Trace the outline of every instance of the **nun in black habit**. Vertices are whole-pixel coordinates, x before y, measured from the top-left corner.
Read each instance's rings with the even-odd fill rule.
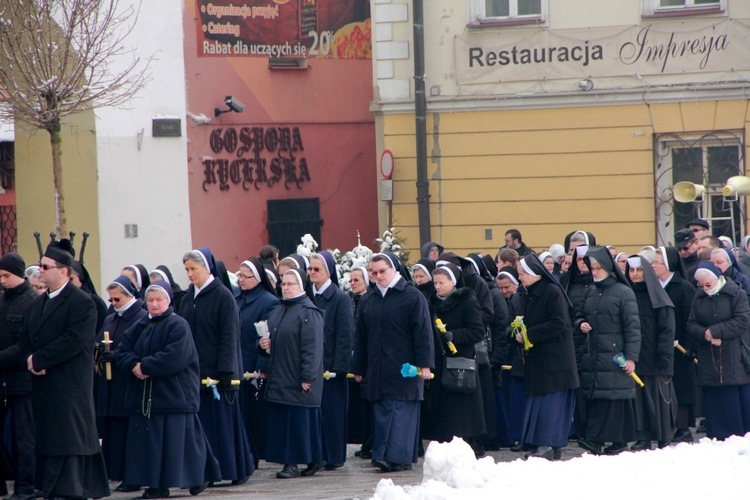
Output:
[[[566,446],[575,403],[575,390],[579,384],[574,351],[571,322],[569,314],[570,302],[557,281],[533,252],[519,261],[518,268],[519,278],[528,292],[521,298],[521,311],[527,330],[528,341],[532,345],[526,350],[524,386],[527,397],[526,402],[522,443],[534,447],[527,457],[539,457],[549,459],[561,459],[561,447]],[[517,334],[514,340],[519,346],[524,344],[523,337]]]
[[[686,274],[677,247],[660,247],[657,251],[652,267],[662,286],[672,301],[675,312],[675,339],[686,352],[684,353],[675,346],[673,357],[673,382],[678,404],[676,423],[676,431],[673,437],[672,442],[693,442],[693,437],[690,427],[695,427],[696,421],[696,407],[698,400],[698,392],[695,356],[696,346],[695,341],[687,334],[687,324],[696,290],[690,281],[686,280]]]
[[[145,266],[141,264],[135,264],[133,265],[128,265],[122,269],[121,274],[130,278],[138,290],[141,299],[145,299],[145,291],[150,283],[149,275]]]
[[[435,268],[435,264],[432,260],[422,258],[412,268],[412,274],[414,277],[414,282],[416,287],[425,297],[429,301],[431,296],[434,295],[435,291],[432,281],[432,272]]]
[[[657,441],[660,448],[667,446],[675,432],[675,422],[677,411],[677,400],[672,380],[675,330],[674,307],[668,295],[661,285],[648,260],[639,254],[628,258],[626,270],[638,304],[641,330],[641,345],[638,366],[638,374],[645,384],[643,387],[637,386],[635,403],[636,415],[636,442],[631,447],[632,452],[651,448],[651,441]]]
[[[592,274],[597,289],[587,295],[582,315],[574,320],[578,335],[584,335],[585,344],[580,367],[580,382],[587,401],[587,421],[585,438],[579,440],[579,446],[593,453],[617,454],[627,449],[627,443],[636,439],[635,405],[635,382],[631,377],[639,357],[641,340],[640,323],[637,301],[628,281],[614,261],[608,249],[603,246],[593,246],[588,249],[584,259]],[[614,362],[613,357],[622,351],[627,363],[622,368]],[[612,445],[602,449],[604,441],[611,441]]]
[[[149,277],[150,281],[160,280],[169,283],[172,289],[173,295],[173,307],[176,311],[179,310],[179,306],[182,299],[186,293],[174,279],[172,273],[166,265],[160,265],[150,272]]]

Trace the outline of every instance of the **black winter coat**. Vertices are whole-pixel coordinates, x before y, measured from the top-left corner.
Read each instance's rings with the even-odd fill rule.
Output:
[[[99,373],[99,380],[97,386],[98,391],[96,401],[98,417],[128,417],[131,412],[126,408],[125,397],[128,384],[129,373],[124,374],[118,370],[117,358],[112,363],[112,380],[107,381],[104,365]],[[116,356],[121,341],[126,331],[149,314],[143,308],[143,303],[140,298],[136,298],[134,302],[121,316],[115,312],[109,315],[105,320],[101,331],[97,338],[98,343],[103,340],[103,332],[108,331],[111,342],[110,350],[114,351]]]
[[[571,314],[571,318],[581,317],[583,313],[583,308],[587,295],[594,287],[593,276],[589,273],[583,273],[577,272],[573,273],[569,271],[561,277],[561,284],[566,291],[572,305]],[[580,366],[585,344],[585,337],[578,335],[574,335],[574,341],[577,365]]]
[[[645,282],[633,283],[633,288],[638,306],[641,334],[641,344],[638,362],[637,374],[647,376],[659,376],[669,377],[673,375],[673,360],[675,329],[674,307],[653,308]]]
[[[188,324],[184,319],[174,313],[171,307],[162,314],[152,318],[144,317],[125,332],[117,350],[116,357],[119,369],[127,378],[126,405],[131,414],[142,414],[148,406],[148,397],[151,399],[150,409],[152,413],[197,413],[200,406],[199,389],[200,385],[198,356]],[[150,376],[145,380],[140,380],[132,374],[132,370],[140,361],[142,374]]]
[[[633,399],[635,395],[635,382],[612,359],[617,353],[622,352],[627,360],[638,362],[641,342],[640,322],[636,300],[631,288],[610,276],[596,284],[594,289],[590,291],[585,302],[582,317],[576,319],[577,335],[584,335],[584,349],[579,369],[581,376],[581,387],[585,395],[590,399],[618,400],[623,399]],[[580,324],[585,321],[591,325],[592,329],[587,335],[580,331]]]
[[[306,407],[317,407],[321,405],[323,387],[324,327],[324,312],[317,308],[307,296],[303,295],[297,298],[281,301],[281,305],[273,310],[268,320],[271,344],[271,352],[267,370],[268,381],[265,400],[281,404]],[[309,394],[304,393],[301,386],[303,382],[312,384]],[[260,355],[267,356],[264,351]]]
[[[491,340],[490,351],[490,364],[498,371],[503,363],[502,359],[495,358],[495,345],[498,345],[498,353],[503,352],[507,352],[509,340],[509,324],[515,317],[509,318],[508,305],[505,298],[502,293],[494,282],[488,284],[493,303],[493,307],[494,313],[492,322],[490,326],[490,336]]]
[[[515,377],[520,378],[524,378],[524,370],[525,354],[522,346],[516,342],[512,335],[512,328],[510,324],[517,316],[521,315],[521,304],[522,298],[526,291],[524,288],[522,293],[517,293],[513,294],[510,299],[505,299],[509,309],[507,332],[507,348],[505,352],[506,356],[505,360],[502,364],[510,365],[509,375]]]
[[[259,284],[251,290],[241,291],[236,300],[240,317],[242,365],[242,372],[253,372],[262,368],[258,366],[258,342],[259,338],[254,323],[268,319],[273,308],[279,306],[279,301],[277,297],[266,290],[262,284]]]
[[[473,290],[480,305],[482,322],[485,327],[489,327],[492,323],[494,316],[493,302],[487,282],[479,276],[471,265],[463,267],[463,278],[465,286]]]
[[[676,274],[674,274],[665,289],[675,307],[675,339],[687,350],[695,352],[697,343],[688,335],[687,326],[693,300],[696,290],[690,283]],[[697,376],[696,367],[692,358],[687,357],[675,348],[674,353],[674,375],[673,380],[679,405],[694,405],[697,401]]]
[[[458,352],[451,355],[446,344],[442,342],[437,327],[433,327],[435,348],[435,379],[431,381],[425,395],[426,427],[422,433],[425,438],[448,442],[453,436],[470,437],[482,435],[486,433],[481,386],[478,379],[478,372],[473,373],[477,380],[477,390],[467,394],[445,391],[440,383],[444,366],[444,357],[454,357],[475,358],[475,344],[483,338],[485,330],[480,317],[480,307],[473,291],[468,288],[460,288],[455,290],[443,300],[436,295],[431,298],[430,303],[432,320],[439,317],[453,335],[453,342]]]
[[[315,295],[315,305],[324,311],[325,324],[324,333],[324,370],[345,375],[349,370],[351,361],[354,338],[354,316],[351,298],[337,286],[332,283],[323,293]]]
[[[20,344],[23,360],[31,353],[35,371],[46,370],[46,375],[32,376],[32,402],[35,420],[35,454],[44,456],[92,455],[100,452],[93,397],[93,353],[96,334],[96,308],[89,295],[68,281],[57,297],[49,300],[46,293],[38,296],[27,310]]]
[[[179,315],[188,321],[199,357],[200,378],[219,379],[219,374],[231,374],[233,380],[242,380],[240,371],[242,366],[240,340],[239,315],[233,293],[218,279],[214,279],[195,297],[195,285],[190,285],[180,305]],[[230,390],[239,390],[240,385],[232,385]],[[202,385],[202,391],[211,389]]]
[[[523,315],[529,341],[534,345],[525,353],[524,376],[524,384],[526,395],[533,396],[548,394],[578,387],[579,383],[576,364],[568,302],[562,289],[556,285],[544,279],[527,288],[527,293],[521,297],[521,315]],[[512,339],[513,344],[523,347],[516,340]]]
[[[31,375],[27,368],[26,359],[22,356],[18,345],[21,335],[25,315],[29,307],[38,296],[26,279],[21,285],[10,289],[0,290],[0,370],[2,370],[3,393],[0,397],[7,395],[26,395],[31,394]]]
[[[695,295],[688,324],[688,334],[697,343],[698,371],[698,386],[712,386],[741,385],[750,383],[750,375],[744,370],[741,360],[741,338],[750,346],[750,336],[747,329],[750,324],[750,308],[746,294],[732,280],[727,280],[723,288],[713,297],[708,295],[701,289]],[[723,340],[721,346],[712,346],[705,338],[706,329],[710,329],[712,337]]]
[[[427,367],[434,369],[434,346],[432,329],[427,301],[417,289],[402,278],[383,296],[377,287],[361,299],[357,324],[356,342],[351,370],[354,374],[363,376],[367,379],[366,398],[372,401],[381,400],[422,400],[424,383],[421,377],[402,377],[401,372],[403,363],[408,363],[418,367]]]

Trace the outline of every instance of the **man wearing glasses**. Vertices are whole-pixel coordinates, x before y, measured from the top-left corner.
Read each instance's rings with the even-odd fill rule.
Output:
[[[431,370],[434,366],[434,350],[432,328],[426,299],[418,289],[407,282],[396,270],[396,264],[388,254],[376,254],[371,259],[370,266],[377,285],[376,289],[362,297],[356,328],[354,356],[351,369],[357,382],[367,379],[366,396],[373,404],[373,432],[372,463],[384,472],[410,470],[417,459],[419,428],[420,403],[423,398],[424,380],[431,379]],[[420,370],[415,377],[401,376],[404,363],[415,366]]]
[[[39,264],[41,280],[48,286],[48,292],[37,297],[27,311],[19,347],[32,376],[32,401],[35,424],[35,452],[41,463],[41,476],[37,482],[42,484],[43,497],[97,498],[111,495],[103,457],[98,439],[93,400],[93,351],[96,332],[96,309],[92,300],[86,293],[70,283],[73,260],[72,247],[69,240],[63,239],[49,244]]]
[[[699,240],[703,237],[711,234],[710,229],[709,223],[703,219],[697,218],[687,223],[685,227],[694,233],[695,238]]]
[[[690,282],[694,282],[693,276],[699,262],[698,257],[698,251],[699,249],[698,240],[692,230],[688,229],[682,229],[674,233],[674,245],[678,250],[681,259],[685,268],[686,274],[686,279]]]

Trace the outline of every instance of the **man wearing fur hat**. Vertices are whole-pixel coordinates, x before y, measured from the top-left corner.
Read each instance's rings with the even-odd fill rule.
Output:
[[[98,498],[110,495],[105,465],[98,439],[93,400],[93,350],[96,331],[96,309],[91,298],[70,282],[73,254],[69,240],[63,239],[49,244],[40,263],[40,277],[49,290],[37,298],[28,309],[19,346],[32,375],[32,401],[35,424],[35,451],[41,463],[43,497]]]
[[[10,410],[13,421],[13,435],[16,443],[18,467],[14,485],[14,493],[10,498],[14,500],[34,500],[35,457],[34,452],[34,430],[31,397],[31,376],[26,369],[25,360],[19,350],[18,345],[25,315],[30,305],[38,296],[25,277],[25,264],[20,255],[10,252],[0,257],[0,284],[3,289],[0,293],[0,373],[3,377],[2,404],[0,408],[0,426],[4,426]],[[0,477],[0,493],[6,494],[5,477]]]

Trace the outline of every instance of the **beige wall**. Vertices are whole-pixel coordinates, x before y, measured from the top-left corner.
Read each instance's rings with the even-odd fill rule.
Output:
[[[747,101],[712,101],[651,105],[605,106],[558,109],[432,113],[428,114],[428,174],[430,179],[432,239],[462,255],[473,251],[494,252],[504,244],[504,232],[511,227],[519,229],[528,245],[540,251],[555,243],[562,243],[567,233],[581,228],[593,232],[600,244],[613,245],[624,251],[633,251],[644,245],[656,243],[653,136],[660,133],[686,133],[710,130],[743,130],[750,119]],[[394,223],[406,239],[409,250],[416,250],[419,243],[416,197],[416,168],[413,114],[383,115],[384,145],[394,153],[396,160],[394,175]],[[492,229],[494,239],[485,241],[485,229]]]
[[[98,214],[98,190],[96,152],[96,143],[93,111],[74,116],[64,122],[61,147],[62,151],[63,183],[68,229],[77,232],[74,245],[78,253],[83,231],[91,233],[84,257],[85,264],[95,284],[99,283],[99,265],[100,259],[97,229],[99,225]],[[45,131],[28,132],[21,123],[16,123],[15,151],[19,252],[29,264],[38,262],[38,254],[33,234],[37,230],[42,234],[43,249],[49,241],[49,233],[55,230],[55,207],[49,134]],[[121,198],[111,200],[111,203],[119,203],[125,211],[129,203],[136,203],[129,193],[123,192]]]

